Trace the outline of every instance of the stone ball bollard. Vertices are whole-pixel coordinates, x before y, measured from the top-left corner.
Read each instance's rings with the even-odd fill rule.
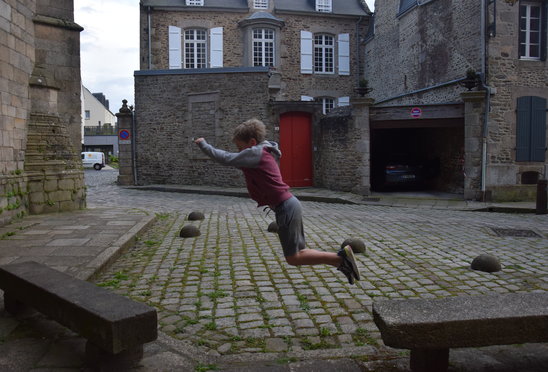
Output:
[[[188,215],[187,219],[191,221],[200,220],[204,220],[205,218],[204,214],[201,212],[197,211],[193,211]]]
[[[185,225],[181,230],[179,236],[183,238],[196,237],[201,235],[201,233],[199,229],[196,226],[192,225]]]
[[[497,272],[501,270],[501,265],[498,259],[491,255],[485,254],[481,254],[474,259],[471,264],[471,269],[490,273]]]
[[[348,245],[350,245],[354,253],[365,253],[366,251],[365,244],[362,240],[355,238],[348,238],[341,244],[341,248],[343,248]]]
[[[277,233],[278,231],[278,226],[276,222],[275,221],[271,223],[270,223],[267,229],[268,232]]]

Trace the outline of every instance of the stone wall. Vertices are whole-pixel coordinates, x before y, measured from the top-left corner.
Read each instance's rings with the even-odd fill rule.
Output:
[[[518,53],[518,28],[519,8],[518,4],[513,6],[501,1],[497,6],[496,21],[496,36],[489,38],[488,85],[494,89],[491,98],[491,108],[489,118],[489,140],[488,144],[489,162],[487,175],[488,179],[488,187],[492,189],[493,199],[518,200],[523,193],[522,189],[531,187],[521,184],[521,175],[525,172],[533,171],[540,173],[541,177],[547,178],[548,153],[545,162],[515,162],[516,132],[516,117],[517,99],[522,96],[538,96],[548,99],[548,61],[520,60]],[[493,17],[493,9],[490,9],[490,16]]]
[[[267,138],[274,140],[278,140],[268,108],[269,97],[268,86],[268,69],[257,67],[256,72],[222,73],[156,74],[144,71],[135,75],[136,101],[136,138],[137,184],[184,184],[230,186],[244,186],[241,172],[231,167],[225,167],[210,161],[193,142],[193,138],[202,137],[215,146],[230,151],[238,151],[232,141],[232,133],[235,126],[250,118],[256,117],[264,121],[267,128]]]
[[[369,107],[373,104],[371,99],[353,99],[351,107],[337,108],[320,120],[315,132],[315,146],[317,150],[315,154],[315,182],[316,186],[333,190],[351,192],[368,196],[370,192],[370,156]]]
[[[32,71],[35,57],[34,48],[34,28],[32,22],[32,17],[35,10],[35,2],[28,0],[5,0],[0,3],[0,65],[2,73],[0,75],[0,93],[1,97],[0,114],[0,226],[6,223],[16,216],[21,216],[27,211],[28,199],[24,169],[24,164],[27,130],[27,121],[30,111],[30,106],[28,78]]]
[[[0,77],[1,110],[0,117],[0,226],[28,213],[40,213],[75,209],[85,207],[85,189],[80,157],[80,91],[79,34],[82,29],[73,22],[73,0],[35,2],[29,1],[7,0],[0,3],[0,61],[2,73]]]
[[[463,89],[456,83],[446,86],[391,100],[385,103],[382,101],[401,95],[442,83],[464,78],[468,69],[481,70],[480,19],[480,0],[465,0],[457,2],[449,0],[434,0],[397,17],[400,0],[383,0],[382,4],[377,4],[375,11],[375,36],[365,44],[365,74],[374,90],[371,94],[380,105],[400,105],[457,102],[461,100],[459,96]]]
[[[358,27],[360,40],[365,36],[369,20],[363,18],[358,24],[358,18],[333,17],[323,13],[315,15],[272,13],[276,17],[282,20],[283,24],[278,42],[276,71],[281,74],[280,92],[273,99],[281,101],[300,100],[302,95],[316,97],[336,97],[351,96],[359,75],[363,69],[363,44],[361,43],[357,51],[356,31]],[[142,70],[151,69],[156,70],[168,69],[168,28],[171,24],[182,29],[194,27],[210,29],[214,27],[223,27],[223,67],[235,67],[250,66],[250,61],[246,58],[244,28],[238,25],[253,13],[241,12],[192,11],[166,11],[154,9],[151,14],[150,36],[151,44],[151,59],[149,68],[148,31],[148,21],[146,9],[141,11],[141,38],[140,49],[141,57],[140,66]],[[336,74],[312,74],[306,75],[300,73],[300,30],[330,34],[335,36],[342,33],[350,33],[350,63],[351,75],[347,76]]]

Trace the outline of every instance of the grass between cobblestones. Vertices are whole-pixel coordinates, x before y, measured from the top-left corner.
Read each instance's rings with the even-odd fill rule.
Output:
[[[266,231],[271,218],[245,208],[210,209],[204,221],[188,221],[185,214],[176,212],[159,215],[156,224],[139,238],[134,248],[130,250],[96,280],[98,284],[118,293],[158,308],[160,329],[175,338],[187,340],[209,352],[213,350],[220,354],[275,352],[328,349],[381,344],[379,333],[372,320],[371,307],[374,297],[393,298],[426,298],[498,292],[547,291],[546,256],[541,252],[546,243],[542,237],[527,241],[526,250],[515,250],[516,239],[497,237],[483,224],[470,231],[470,226],[440,229],[434,216],[425,220],[409,214],[399,218],[388,228],[380,210],[367,216],[358,206],[331,206],[329,217],[319,208],[311,212],[305,220],[307,243],[313,248],[335,251],[343,240],[349,237],[364,239],[368,250],[366,255],[357,255],[363,278],[356,286],[350,286],[339,272],[327,266],[292,267],[286,264],[276,235]],[[485,251],[502,257],[507,264],[501,273],[493,274],[471,271],[468,265],[473,255]],[[187,224],[194,224],[203,233],[197,238],[179,238],[179,230]]]

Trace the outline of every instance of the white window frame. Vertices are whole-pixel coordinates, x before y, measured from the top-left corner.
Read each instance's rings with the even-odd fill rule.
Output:
[[[252,40],[251,44],[252,48],[252,66],[275,66],[275,44],[276,32],[273,28],[260,27],[256,27],[251,30],[251,36]],[[256,31],[260,31],[260,37],[256,37]],[[267,34],[272,36],[271,38],[267,36]],[[256,63],[259,61],[261,63]]]
[[[85,110],[85,120],[90,120],[91,118],[91,114],[90,110]]]
[[[268,5],[268,0],[254,0],[253,3],[254,10],[255,9],[268,9],[269,3]]]
[[[335,74],[335,38],[333,35],[325,34],[314,34],[313,41],[313,70],[315,74]],[[326,43],[327,39],[328,37],[331,43],[331,44]],[[321,43],[317,43],[319,37],[321,37]]]
[[[321,12],[331,13],[332,11],[332,1],[330,0],[316,0],[316,11]]]
[[[189,6],[202,6],[204,5],[204,1],[202,0],[186,0],[186,5]]]
[[[519,58],[525,60],[540,60],[541,56],[542,37],[546,37],[542,33],[542,17],[546,15],[542,15],[542,4],[538,3],[522,3],[519,7],[525,7],[525,11],[522,18],[525,18],[525,29],[521,28],[522,19],[519,20],[520,34],[519,43]],[[535,18],[531,16],[531,12],[532,8],[538,8],[539,17]],[[538,33],[538,40],[535,44],[531,42],[531,37],[533,33]],[[537,56],[531,56],[531,52],[532,48],[536,48]],[[534,20],[538,22],[538,27],[534,29],[531,28]],[[520,53],[523,45],[525,49],[525,53]],[[526,36],[525,39],[522,43],[522,35]]]
[[[183,68],[192,69],[203,68],[207,68],[208,64],[208,57],[207,52],[208,48],[207,41],[207,30],[196,28],[184,30],[183,43]],[[192,48],[190,57],[189,55],[189,47]],[[192,33],[191,38],[188,38],[190,32]],[[199,33],[202,38],[197,38]]]
[[[322,112],[325,116],[327,114],[336,107],[336,99],[332,97],[320,97],[316,99],[322,104]]]

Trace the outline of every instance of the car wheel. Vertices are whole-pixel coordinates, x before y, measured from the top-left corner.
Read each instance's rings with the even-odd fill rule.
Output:
[[[93,165],[95,166],[93,166],[95,170],[100,171],[102,168],[101,164],[97,164],[99,163],[95,164]]]

